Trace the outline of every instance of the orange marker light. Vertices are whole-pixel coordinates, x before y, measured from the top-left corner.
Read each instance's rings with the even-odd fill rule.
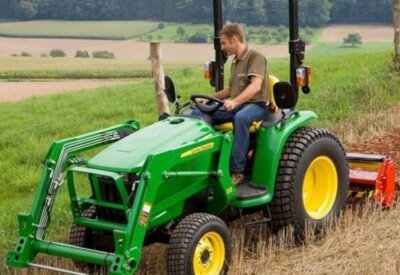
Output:
[[[296,83],[298,87],[303,87],[308,85],[311,84],[311,67],[307,66],[303,67],[296,69]]]
[[[296,69],[296,82],[297,86],[302,87],[306,85],[306,71],[304,67],[303,67]]]
[[[212,62],[210,61],[205,63],[204,64],[204,78],[207,80],[209,80],[213,79],[213,69]]]

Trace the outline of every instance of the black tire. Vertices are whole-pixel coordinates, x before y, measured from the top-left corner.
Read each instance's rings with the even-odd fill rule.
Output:
[[[93,233],[92,228],[86,227],[73,223],[70,230],[70,245],[86,248],[94,249],[96,248],[94,244],[93,237]],[[90,274],[107,274],[107,267],[77,260],[73,260],[76,267],[82,271],[87,272]],[[93,206],[84,211],[82,217],[94,219],[97,215],[96,212],[96,208]]]
[[[184,218],[175,229],[172,235],[167,249],[166,258],[167,274],[189,275],[200,274],[225,274],[227,273],[231,255],[231,243],[229,231],[225,223],[217,217],[210,214],[202,213],[195,213]]]
[[[277,231],[290,225],[294,228],[296,239],[301,241],[305,236],[307,223],[312,226],[315,234],[319,234],[324,224],[329,220],[338,217],[345,206],[349,184],[349,171],[345,153],[340,141],[331,133],[325,129],[301,127],[288,138],[281,155],[276,181],[274,198],[270,205],[270,209],[272,217],[271,225],[273,230]]]

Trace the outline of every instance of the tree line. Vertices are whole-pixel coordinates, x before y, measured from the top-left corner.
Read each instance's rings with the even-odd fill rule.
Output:
[[[0,18],[22,20],[56,19],[65,20],[149,20],[184,23],[212,23],[212,0],[84,0],[0,0]],[[393,11],[392,0],[299,0],[299,18],[301,27],[321,27],[329,23],[376,23],[389,24],[393,22]],[[288,0],[223,0],[223,9],[224,21],[232,21],[244,23],[248,25],[261,25],[276,26],[288,24]]]

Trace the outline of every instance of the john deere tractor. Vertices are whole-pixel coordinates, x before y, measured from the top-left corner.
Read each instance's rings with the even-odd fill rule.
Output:
[[[337,217],[345,205],[349,181],[349,169],[346,155],[338,139],[328,130],[306,126],[318,116],[311,111],[299,111],[295,109],[299,89],[309,93],[310,68],[303,66],[305,45],[298,37],[297,0],[289,0],[290,22],[290,82],[281,82],[270,75],[271,112],[267,120],[253,123],[251,133],[253,141],[249,149],[248,169],[246,173],[247,183],[235,187],[230,178],[229,161],[233,138],[231,125],[212,125],[205,119],[179,113],[184,104],[176,103],[172,81],[167,79],[167,92],[178,108],[177,113],[142,129],[138,121],[128,121],[116,126],[83,135],[54,142],[46,155],[41,176],[30,214],[19,214],[19,236],[13,250],[6,255],[6,265],[18,268],[32,267],[45,268],[67,273],[78,274],[55,267],[50,267],[35,263],[37,254],[45,254],[73,259],[83,272],[94,273],[104,269],[110,274],[132,274],[137,271],[142,257],[142,246],[156,242],[167,243],[166,266],[168,274],[218,274],[227,272],[231,258],[231,241],[224,214],[233,210],[240,216],[261,210],[265,215],[253,223],[268,222],[274,232],[290,225],[299,239],[304,235],[307,228],[312,228],[317,234],[327,220]],[[67,186],[73,220],[71,227],[69,244],[54,242],[46,238],[46,231],[51,224],[51,214],[58,190],[63,183]],[[214,0],[215,38],[216,60],[212,63],[213,71],[212,83],[218,91],[223,85],[224,57],[219,45],[218,32],[222,26],[221,0]],[[211,114],[224,103],[217,99],[201,95],[193,95],[192,99],[205,114]],[[82,153],[104,146],[103,150],[88,159],[81,157]],[[209,101],[204,105],[198,98],[208,97]],[[86,187],[90,192],[80,192]]]

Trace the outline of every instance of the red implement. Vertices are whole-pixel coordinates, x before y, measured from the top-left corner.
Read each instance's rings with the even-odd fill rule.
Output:
[[[385,156],[354,153],[347,153],[347,157],[349,164],[350,172],[349,170],[350,188],[349,196],[354,197],[368,197],[375,196],[375,201],[384,207],[392,207],[395,200],[395,183],[396,173],[394,164],[392,160]]]

